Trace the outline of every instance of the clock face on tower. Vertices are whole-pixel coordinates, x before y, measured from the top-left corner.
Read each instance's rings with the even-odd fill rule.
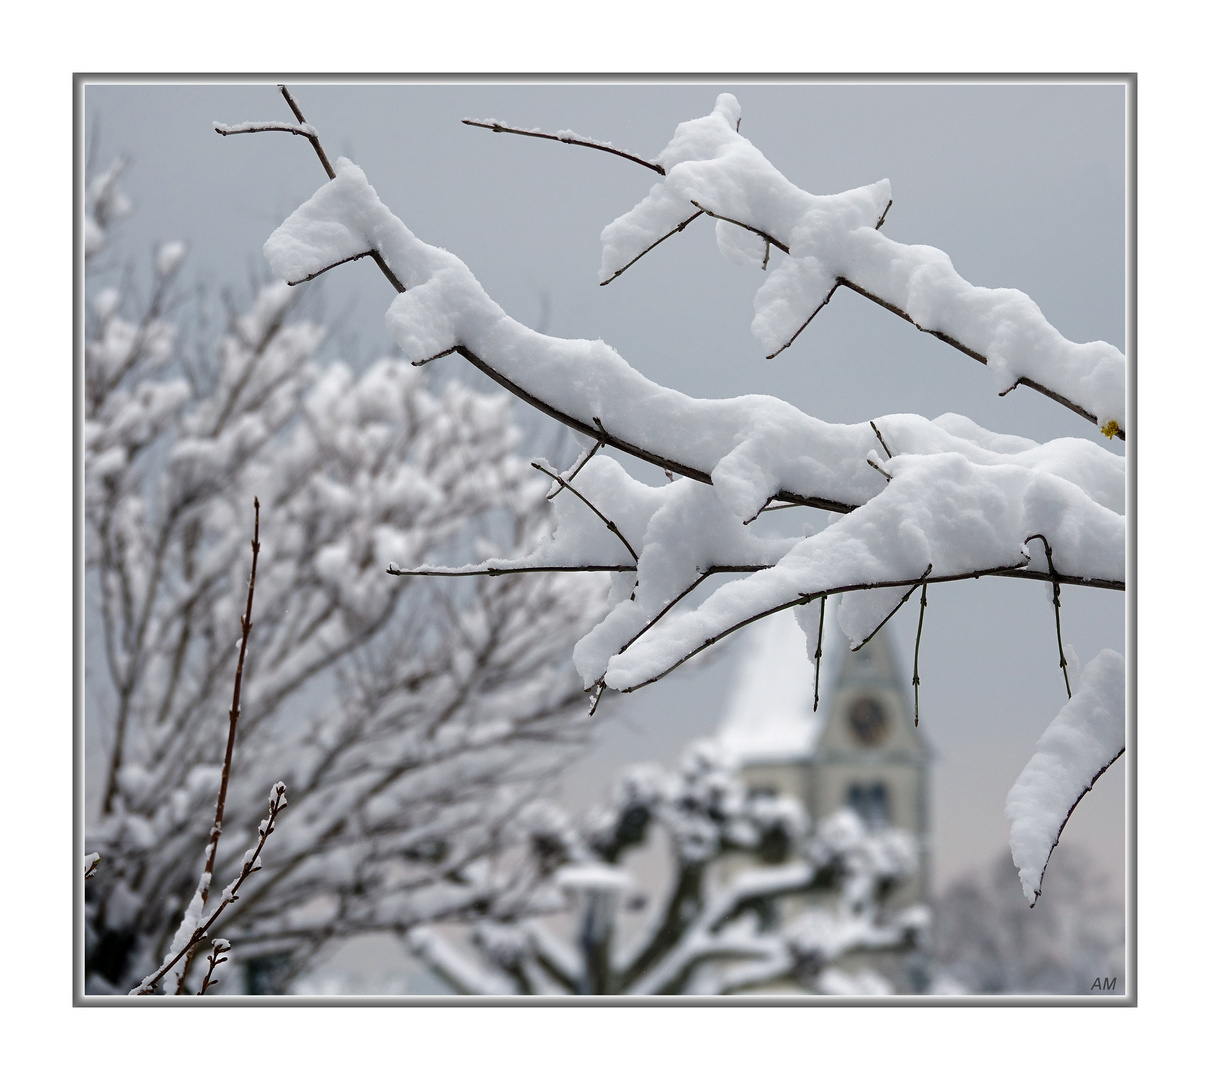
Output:
[[[888,721],[885,711],[878,701],[869,697],[860,697],[850,706],[848,714],[849,727],[858,743],[867,747],[877,746],[885,737],[888,729]]]

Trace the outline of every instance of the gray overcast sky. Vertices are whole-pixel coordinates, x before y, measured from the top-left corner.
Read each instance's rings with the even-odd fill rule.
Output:
[[[605,339],[649,378],[697,396],[772,393],[825,420],[852,422],[889,412],[964,413],[988,428],[1046,439],[1065,435],[1098,438],[1092,426],[1025,388],[999,399],[982,366],[843,289],[790,350],[767,362],[748,330],[760,272],[734,266],[718,255],[709,226],[690,227],[604,289],[597,287],[600,229],[643,197],[653,179],[646,170],[606,154],[467,128],[462,117],[494,117],[523,127],[568,128],[648,157],[658,154],[678,122],[708,113],[720,89],[736,93],[744,109],[742,130],[791,181],[821,195],[889,177],[895,201],[884,230],[896,240],[940,246],[973,284],[1022,288],[1066,337],[1125,345],[1125,93],[1122,85],[1029,84],[547,84],[291,85],[331,154],[346,154],[362,166],[383,199],[420,238],[457,252],[510,315],[557,335]],[[142,261],[155,242],[181,238],[191,248],[186,278],[245,291],[249,275],[268,276],[259,248],[274,227],[325,179],[308,144],[290,135],[216,136],[211,122],[289,118],[273,85],[199,85],[91,85],[85,91],[85,130],[101,166],[120,153],[132,162],[124,186],[137,206],[116,240],[122,252]],[[922,650],[922,723],[937,752],[934,788],[936,866],[940,882],[1007,849],[1003,799],[1045,725],[1065,700],[1048,593],[1041,585],[984,579],[931,591]],[[566,789],[579,801],[597,796],[624,760],[673,759],[687,739],[714,729],[742,635],[713,662],[621,700],[594,757],[577,769]],[[341,319],[327,353],[362,362],[391,349],[382,320],[391,292],[373,266],[363,262],[326,276],[321,291],[323,310]],[[1124,761],[1106,774],[1073,817],[1063,843],[1088,847],[1120,880],[1124,865]],[[1064,635],[1084,661],[1105,647],[1125,648],[1125,603],[1120,595],[1068,588],[1063,595]],[[914,643],[916,608],[911,605],[889,624],[903,661]],[[460,378],[482,378],[453,357],[444,362]],[[1051,872],[1061,873],[1063,844]]]

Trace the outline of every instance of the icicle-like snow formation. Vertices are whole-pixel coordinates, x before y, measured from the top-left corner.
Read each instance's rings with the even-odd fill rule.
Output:
[[[1123,753],[1125,745],[1125,662],[1120,653],[1106,649],[1084,668],[1078,691],[1051,722],[1039,740],[1035,752],[1008,794],[1005,811],[1010,823],[1010,847],[1026,898],[1032,907],[1041,894],[1041,881],[1051,854],[1074,807],[1110,764]]]

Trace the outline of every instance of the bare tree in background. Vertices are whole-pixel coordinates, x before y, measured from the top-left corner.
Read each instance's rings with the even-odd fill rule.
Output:
[[[1013,886],[1017,872],[1007,855],[982,871],[969,873],[951,884],[934,903],[934,946],[937,965],[958,992],[974,994],[1024,994],[1063,995],[1111,992],[1125,993],[1125,907],[1105,876],[1078,847],[1065,851],[1061,872],[1048,879],[1045,901],[1030,912],[1018,904]]]
[[[382,573],[390,561],[499,556],[534,541],[546,519],[545,482],[517,456],[507,397],[478,394],[451,380],[438,392],[406,361],[385,358],[358,375],[341,363],[315,366],[323,328],[293,313],[294,293],[283,284],[265,286],[245,312],[234,312],[213,350],[187,356],[169,312],[184,246],[161,247],[147,300],[88,283],[83,383],[87,643],[88,847],[103,857],[86,884],[85,966],[88,992],[125,992],[162,958],[198,878],[219,775],[246,580],[247,510],[259,495],[263,539],[238,738],[216,880],[232,878],[272,782],[286,781],[291,815],[274,834],[272,859],[241,888],[241,899],[219,928],[239,960],[260,958],[261,989],[281,991],[329,944],[368,930],[407,930],[429,919],[518,912],[517,871],[497,861],[523,808],[586,734],[584,695],[567,663],[565,641],[583,632],[600,603],[589,579],[497,576],[424,589]],[[107,230],[126,210],[117,166],[88,183],[85,234],[88,265],[105,247]]]

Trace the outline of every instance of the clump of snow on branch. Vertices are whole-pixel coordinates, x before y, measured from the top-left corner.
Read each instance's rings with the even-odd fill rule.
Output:
[[[1082,670],[1079,689],[1048,726],[1038,741],[1036,750],[1008,794],[1005,811],[1010,823],[1010,847],[1026,899],[1033,905],[1041,895],[1042,878],[1052,852],[1072,810],[1104,770],[1123,753],[1125,746],[1125,660],[1119,653],[1105,649]]]
[[[86,187],[83,233],[85,259],[90,260],[104,248],[107,242],[109,229],[116,221],[130,213],[133,208],[131,201],[119,186],[119,181],[126,168],[126,162],[119,160],[89,180]]]

